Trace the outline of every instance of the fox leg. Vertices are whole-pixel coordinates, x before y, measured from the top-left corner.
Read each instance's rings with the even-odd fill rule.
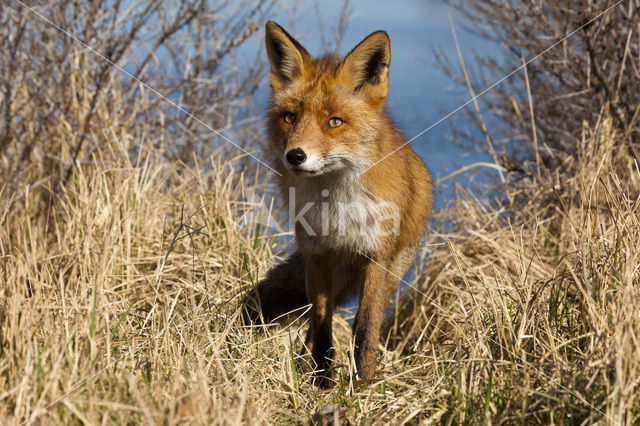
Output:
[[[361,379],[370,379],[374,373],[376,352],[379,341],[381,326],[385,309],[388,303],[391,293],[398,281],[391,278],[384,268],[372,262],[366,269],[364,282],[360,294],[359,309],[354,321],[353,330],[355,337],[355,349],[354,354],[357,372]]]
[[[366,266],[364,281],[360,289],[359,309],[353,324],[353,333],[355,337],[355,348],[354,352],[357,372],[361,379],[370,379],[373,375],[375,364],[376,350],[379,342],[381,325],[383,320],[385,310],[389,302],[391,294],[397,287],[416,255],[417,246],[408,246],[401,250],[387,263],[378,260],[372,261]]]
[[[331,272],[326,267],[322,268],[313,262],[306,262],[305,269],[307,298],[312,305],[310,312],[310,324],[306,339],[306,345],[316,366],[316,376],[321,387],[325,388],[330,386],[331,371],[330,366],[334,353],[332,342],[332,318],[334,311],[334,288]]]

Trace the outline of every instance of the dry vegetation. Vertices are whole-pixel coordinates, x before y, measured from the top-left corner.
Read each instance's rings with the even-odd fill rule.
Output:
[[[508,153],[516,161],[537,155],[546,166],[557,167],[555,152],[572,153],[581,137],[583,122],[595,123],[599,119],[603,105],[609,105],[609,113],[615,127],[624,131],[617,136],[640,161],[640,123],[638,119],[640,100],[640,46],[637,40],[637,34],[640,24],[640,0],[575,0],[559,3],[553,0],[445,0],[459,6],[459,11],[467,16],[481,36],[498,44],[504,53],[501,57],[476,56],[470,74],[477,92],[505,76],[527,61],[535,57],[527,66],[529,86],[523,78],[510,78],[495,87],[480,100],[484,115],[494,114],[499,118],[491,121],[491,133],[480,131],[482,145],[489,139],[499,154]],[[466,86],[457,59],[442,58],[440,64],[448,74],[462,85]],[[471,109],[467,109],[469,120],[482,129],[482,115]],[[529,120],[529,92],[535,102],[536,122]],[[535,144],[531,141],[534,127],[541,149],[535,154]],[[501,159],[505,166],[514,170],[524,165]],[[562,40],[553,50],[548,48]]]
[[[99,60],[71,42],[57,63],[43,61],[52,50],[34,42],[30,50],[2,50],[2,78],[7,77],[11,57],[23,56],[25,71],[14,71],[10,87],[2,89],[2,107],[11,117],[2,121],[0,239],[0,416],[6,424],[89,424],[175,423],[214,424],[306,423],[320,407],[332,403],[350,423],[487,423],[632,424],[640,422],[640,169],[629,149],[629,131],[610,113],[606,103],[573,134],[574,150],[547,150],[549,161],[538,162],[535,154],[510,171],[488,197],[459,187],[453,205],[438,214],[416,277],[388,319],[375,382],[362,388],[349,375],[350,326],[344,318],[336,319],[339,386],[325,393],[314,388],[296,356],[305,327],[304,317],[286,326],[254,327],[242,323],[238,300],[282,253],[273,236],[261,228],[240,225],[249,208],[242,188],[268,179],[268,172],[224,152],[197,152],[184,144],[192,135],[213,144],[213,135],[182,124],[181,113],[166,121],[150,119],[164,106],[154,97],[113,72],[95,73]],[[34,41],[54,36],[32,17],[2,5],[2,31],[16,31],[18,21]],[[95,104],[91,101],[101,77],[109,78]],[[238,136],[251,141],[251,128]],[[184,86],[202,81],[185,77]],[[534,148],[533,131],[525,140]],[[87,129],[79,144],[79,129]],[[639,43],[635,29],[630,40]]]
[[[640,170],[605,116],[590,128],[586,127],[576,153],[556,159],[563,168],[555,170],[544,169],[522,181],[505,183],[500,193],[506,198],[492,205],[461,188],[453,207],[440,213],[441,223],[452,226],[432,236],[442,244],[431,251],[418,287],[422,293],[405,298],[397,324],[389,324],[392,343],[398,355],[412,356],[412,362],[430,365],[421,367],[431,382],[441,378],[443,413],[459,421],[482,422],[489,418],[496,423],[586,423],[635,424],[640,420],[640,293],[637,288],[640,282]]]

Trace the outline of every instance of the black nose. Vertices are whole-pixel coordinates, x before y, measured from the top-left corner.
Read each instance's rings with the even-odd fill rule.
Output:
[[[289,163],[295,166],[297,166],[305,162],[307,158],[306,154],[303,150],[299,148],[289,150],[286,154],[286,158]]]

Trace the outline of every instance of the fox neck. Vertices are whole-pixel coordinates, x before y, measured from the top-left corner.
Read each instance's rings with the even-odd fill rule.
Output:
[[[383,237],[372,224],[380,214],[381,203],[363,184],[360,174],[354,169],[346,169],[319,176],[306,178],[292,177],[287,188],[289,199],[289,218],[296,231],[296,237],[299,248],[303,251],[322,253],[328,250],[339,252],[375,252],[382,243]]]

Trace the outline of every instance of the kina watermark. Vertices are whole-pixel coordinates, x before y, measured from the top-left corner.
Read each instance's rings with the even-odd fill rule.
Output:
[[[382,237],[399,234],[401,218],[400,210],[396,204],[388,201],[380,200],[362,193],[348,194],[342,189],[332,191],[326,188],[310,193],[293,186],[288,189],[286,216],[275,211],[273,206],[281,203],[268,193],[260,193],[255,187],[245,186],[244,191],[243,209],[241,222],[243,226],[279,235],[301,234],[311,237],[347,238],[352,237]]]

